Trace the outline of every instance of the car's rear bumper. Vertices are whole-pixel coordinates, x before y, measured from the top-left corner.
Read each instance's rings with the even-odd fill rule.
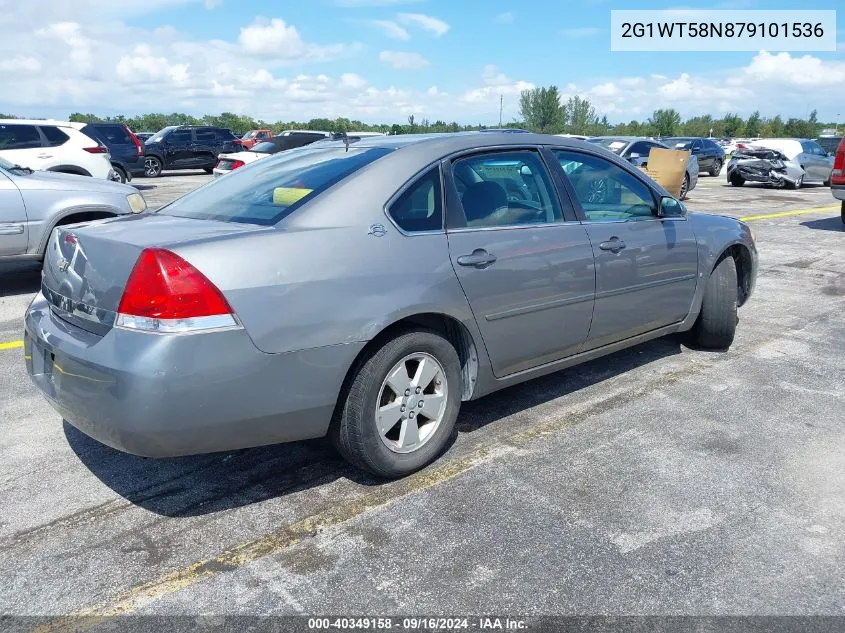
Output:
[[[835,184],[831,186],[831,191],[834,197],[839,200],[845,201],[845,185],[839,185]]]
[[[157,335],[114,328],[101,338],[59,319],[39,292],[27,311],[25,322],[25,356],[28,375],[52,405],[69,423],[88,435],[116,449],[143,456],[162,457],[213,452],[325,436],[345,374],[364,344],[346,344],[283,354],[267,354],[258,350],[243,329],[188,335]]]

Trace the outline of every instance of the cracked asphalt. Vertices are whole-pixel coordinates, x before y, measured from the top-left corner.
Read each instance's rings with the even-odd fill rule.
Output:
[[[531,615],[845,615],[845,319],[845,232],[829,190],[817,186],[795,191],[728,187],[723,179],[702,176],[688,203],[689,208],[743,217],[801,210],[800,214],[753,220],[761,262],[756,293],[741,311],[736,342],[727,354],[692,350],[676,337],[659,340],[465,404],[458,419],[459,435],[446,454],[430,468],[398,482],[378,482],[343,464],[323,440],[187,458],[152,460],[122,454],[91,440],[63,422],[28,382],[20,348],[0,351],[0,615],[121,614],[357,614],[380,615],[487,613]],[[38,266],[5,264],[0,267],[0,344],[22,338],[22,313],[38,286]],[[134,181],[154,207],[210,179],[201,173]]]

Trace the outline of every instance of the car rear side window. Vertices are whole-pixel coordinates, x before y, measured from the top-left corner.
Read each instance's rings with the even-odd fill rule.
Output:
[[[210,130],[196,130],[196,143],[204,143],[213,144],[215,141],[215,133]]]
[[[37,148],[42,146],[41,138],[35,126],[31,125],[7,124],[2,124],[0,127],[0,150],[26,149]]]
[[[562,166],[588,221],[595,222],[612,222],[651,219],[656,217],[656,206],[654,198],[648,186],[628,171],[600,157],[574,152],[560,150],[554,152]]]
[[[40,129],[47,139],[49,147],[57,147],[63,145],[70,137],[63,131],[57,127],[53,126],[40,126]]]
[[[233,133],[227,130],[217,129],[219,130],[213,130],[214,137],[220,141],[231,141],[237,139],[237,136]]]
[[[391,205],[388,212],[390,216],[401,229],[407,232],[437,231],[442,230],[442,189],[439,168],[435,167],[430,170],[402,193],[398,199]]]
[[[314,149],[306,147],[290,151],[272,158],[259,161],[195,190],[158,211],[165,215],[272,226],[324,191],[367,165],[391,152],[390,148],[350,148],[338,147]]]

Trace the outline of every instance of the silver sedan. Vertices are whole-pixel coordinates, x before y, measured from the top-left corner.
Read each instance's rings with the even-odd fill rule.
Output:
[[[132,187],[118,183],[82,176],[52,172],[36,171],[16,165],[0,158],[0,259],[43,259],[49,234],[55,226],[64,225],[141,212],[146,209],[146,204],[141,194]]]
[[[636,166],[590,143],[553,136],[491,133],[393,136],[322,143],[265,158],[202,187],[154,213],[55,229],[47,250],[41,290],[26,313],[25,351],[28,374],[60,415],[87,434],[119,450],[156,457],[219,451],[329,435],[349,461],[380,476],[400,476],[425,466],[442,452],[454,430],[461,402],[670,333],[685,332],[699,346],[726,350],[734,340],[738,307],[746,303],[756,283],[757,253],[750,228],[734,218],[691,213]]]

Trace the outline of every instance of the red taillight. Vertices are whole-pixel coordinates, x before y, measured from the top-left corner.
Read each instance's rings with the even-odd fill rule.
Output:
[[[108,153],[108,148],[102,145],[96,146],[83,148],[88,152],[94,154],[103,154]]]
[[[181,320],[222,315],[232,315],[232,310],[219,290],[196,268],[173,252],[158,248],[148,248],[141,253],[130,275],[118,308],[120,315],[145,319],[164,320]]]
[[[136,147],[137,153],[139,157],[143,155],[143,145],[135,134],[127,127],[124,127],[132,139]]]
[[[835,155],[833,170],[831,176],[831,183],[840,185],[845,184],[845,138],[843,138],[839,145]]]
[[[240,160],[233,160],[230,166],[230,170],[234,170],[238,168],[245,166],[245,162]]]

